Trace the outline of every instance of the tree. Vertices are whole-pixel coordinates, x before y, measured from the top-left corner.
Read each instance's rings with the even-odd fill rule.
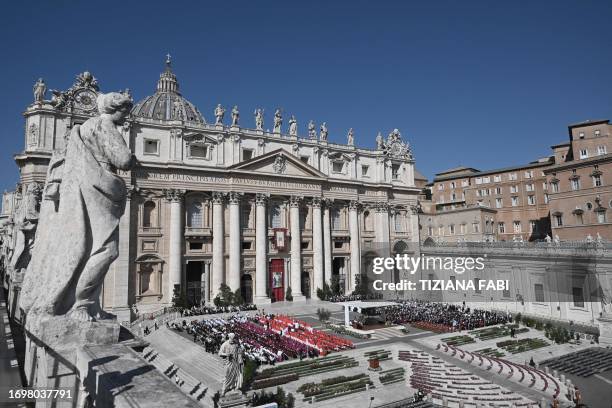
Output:
[[[239,287],[233,294],[232,305],[237,306],[243,305],[245,302],[243,297],[242,296],[241,290]]]
[[[328,282],[324,282],[323,287],[324,288],[318,288],[317,291],[317,295],[320,300],[329,300],[332,296],[332,291],[330,287],[327,283]]]
[[[331,277],[331,291],[334,296],[339,295],[341,294],[340,285],[340,279],[338,275],[335,275]]]
[[[214,297],[213,303],[218,307],[223,307],[232,305],[234,301],[234,295],[231,289],[228,285],[222,283],[219,288],[219,292],[215,298]]]
[[[180,285],[175,285],[173,290],[172,303],[174,307],[180,308],[184,308],[188,307],[187,301],[184,294],[182,293]]]
[[[291,287],[289,286],[288,286],[286,291],[285,298],[286,301],[291,301],[293,300],[292,291]]]
[[[325,322],[323,321],[328,321],[331,315],[331,313],[328,309],[322,308],[318,308],[317,311],[317,315],[320,321]]]
[[[356,275],[355,278],[355,289],[353,293],[353,294],[365,296],[367,297],[370,293],[370,282],[368,276],[364,274],[360,274],[362,275]]]

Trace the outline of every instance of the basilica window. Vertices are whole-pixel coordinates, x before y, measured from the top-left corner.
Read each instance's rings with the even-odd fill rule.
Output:
[[[280,206],[277,204],[273,204],[270,209],[270,214],[271,224],[272,228],[282,228],[281,211]]]
[[[251,205],[246,204],[242,206],[241,211],[241,224],[242,228],[251,228],[251,212],[252,208]]]
[[[188,227],[195,228],[203,228],[203,217],[202,204],[198,202],[193,202],[189,204],[187,213],[188,223]]]
[[[254,153],[252,149],[242,149],[242,160],[245,161],[252,159],[254,155]]]
[[[582,308],[585,306],[584,302],[584,298],[583,289],[580,287],[573,287],[572,290],[573,305],[576,307]]]
[[[543,284],[537,283],[534,286],[535,302],[545,302],[545,300],[544,289]]]
[[[363,165],[361,166],[362,172],[362,177],[369,177],[369,173],[368,175],[369,170],[369,166],[367,165]]]
[[[208,145],[197,143],[193,143],[189,144],[189,157],[196,158],[208,159],[209,157],[209,151],[210,147]]]
[[[365,231],[369,231],[373,230],[372,222],[372,218],[370,212],[368,211],[364,211],[363,216],[363,222],[364,226],[363,226]]]
[[[341,225],[340,210],[334,207],[331,211],[331,219],[332,229],[336,230],[340,230],[341,229]]]
[[[398,164],[393,164],[392,167],[392,179],[394,180],[398,180],[399,178],[400,169],[400,165]]]
[[[155,214],[156,207],[155,203],[151,201],[146,201],[143,206],[143,212],[142,227],[153,227],[157,226],[156,212]]]
[[[394,214],[394,224],[395,230],[396,232],[400,232],[403,231],[403,219],[402,214],[398,212]]]
[[[309,162],[309,156],[300,156],[300,159],[303,163],[308,164]]]
[[[308,212],[307,209],[303,208],[301,209],[300,210],[300,215],[299,219],[300,225],[300,230],[304,230],[306,229]]]
[[[145,155],[159,155],[159,141],[151,139],[145,139],[144,141],[144,145],[143,149]]]
[[[332,162],[332,171],[335,173],[343,173],[344,169],[344,162],[342,161],[336,161]]]

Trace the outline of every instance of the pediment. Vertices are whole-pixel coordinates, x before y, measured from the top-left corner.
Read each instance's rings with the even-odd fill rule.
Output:
[[[189,132],[191,133],[186,133],[183,135],[183,139],[188,142],[195,142],[204,143],[217,144],[217,140],[215,138],[205,134],[197,132]]]
[[[308,164],[303,162],[288,152],[283,149],[276,150],[229,167],[230,170],[235,170],[244,171],[257,174],[271,174],[281,176],[288,176],[326,178],[326,175]]]

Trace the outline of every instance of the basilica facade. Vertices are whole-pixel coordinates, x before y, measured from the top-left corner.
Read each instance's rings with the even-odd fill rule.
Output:
[[[362,272],[363,260],[372,251],[392,253],[418,247],[419,231],[417,211],[420,188],[415,186],[414,158],[408,144],[396,128],[386,136],[377,135],[375,150],[356,147],[353,129],[348,131],[346,145],[329,142],[326,123],[316,128],[312,121],[300,131],[295,117],[284,118],[280,108],[275,111],[270,131],[265,128],[263,110],[241,114],[237,105],[229,110],[217,104],[209,122],[195,106],[182,96],[176,76],[168,59],[154,94],[137,101],[123,129],[125,140],[135,156],[136,165],[130,171],[120,172],[128,188],[127,208],[119,227],[120,242],[119,255],[106,277],[102,297],[103,306],[127,321],[133,304],[142,312],[157,310],[172,303],[173,297],[180,293],[192,306],[213,301],[223,283],[240,293],[247,302],[262,303],[284,300],[290,288],[294,302],[316,296],[316,291],[326,283],[338,285],[341,292],[352,293]],[[5,206],[17,209],[24,203],[44,200],[50,186],[45,180],[53,177],[53,166],[72,127],[97,114],[96,99],[100,91],[97,80],[89,72],[79,75],[74,85],[66,91],[52,91],[52,100],[45,100],[46,86],[41,79],[34,87],[35,102],[25,110],[25,149],[14,157],[22,173],[18,190],[5,197]],[[12,237],[6,238],[15,240],[17,225],[13,219]],[[11,273],[16,277],[20,272],[17,264]]]

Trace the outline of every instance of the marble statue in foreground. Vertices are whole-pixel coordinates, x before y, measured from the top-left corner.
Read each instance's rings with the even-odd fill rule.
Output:
[[[117,169],[128,170],[132,163],[132,154],[122,136],[121,127],[132,106],[132,99],[124,93],[99,94],[97,101],[99,116],[91,118],[81,125],[73,127],[68,138],[59,181],[56,176],[46,182],[60,186],[55,193],[47,195],[41,211],[37,241],[24,283],[24,294],[19,305],[26,312],[28,327],[35,331],[36,320],[46,317],[66,316],[74,321],[94,321],[105,317],[99,302],[101,288],[109,267],[118,255],[118,225],[125,208],[127,192],[124,180],[115,173]]]
[[[225,373],[221,395],[224,396],[230,391],[234,390],[239,392],[243,382],[243,377],[244,359],[241,347],[236,341],[234,333],[230,333],[227,340],[220,346],[219,352],[219,356],[223,358],[225,363]]]

